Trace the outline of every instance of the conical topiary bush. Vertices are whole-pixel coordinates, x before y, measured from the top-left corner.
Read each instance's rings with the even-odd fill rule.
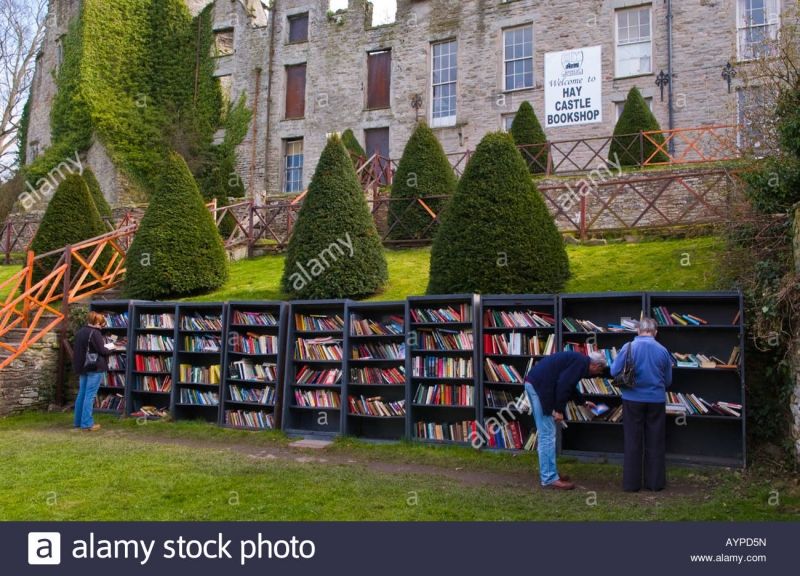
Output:
[[[127,267],[126,288],[128,295],[134,298],[153,299],[191,295],[210,291],[223,285],[228,276],[226,252],[210,212],[205,205],[197,185],[183,158],[173,152],[165,161],[146,212],[127,255]]]
[[[365,151],[355,136],[352,130],[348,128],[343,133],[341,138],[342,142],[349,153],[355,167],[357,167],[358,157],[366,159],[366,155]]]
[[[469,162],[452,199],[445,210],[443,221],[432,246],[428,294],[470,293],[553,293],[561,290],[569,274],[568,261],[563,241],[550,214],[509,134],[491,133],[484,137]]]
[[[111,208],[104,196],[99,183],[95,175],[91,169],[85,168],[83,171],[82,175],[88,187],[96,207],[102,219],[113,227],[113,213]]]
[[[329,140],[320,158],[289,242],[281,285],[285,292],[298,299],[357,298],[374,294],[382,288],[388,277],[387,266],[380,239],[352,164],[340,138],[334,134]]]
[[[104,234],[107,230],[96,207],[86,182],[83,177],[77,174],[70,174],[60,183],[49,203],[30,248],[36,254],[42,254]],[[33,275],[34,284],[45,277],[54,268],[61,254],[37,260]],[[102,257],[95,264],[96,269],[102,268],[107,259]],[[74,264],[71,269],[72,274],[78,272],[78,264]]]
[[[446,201],[432,197],[443,196],[450,196],[454,193],[457,181],[452,168],[441,145],[433,132],[424,122],[419,122],[406,145],[393,180],[388,222],[390,229],[390,238],[395,240],[432,239],[435,229],[433,217],[424,207],[413,200],[421,198],[434,213],[438,215]]]
[[[547,172],[549,152],[547,148],[547,140],[544,132],[531,104],[527,101],[523,101],[520,106],[513,120],[510,132],[517,146],[522,147],[521,152],[530,172],[534,174],[541,174]]]
[[[637,88],[633,87],[630,91],[619,119],[616,124],[611,145],[609,149],[609,162],[613,164],[619,163],[623,166],[640,166],[642,162],[655,163],[669,162],[669,157],[652,142],[646,138],[640,138],[639,132],[660,131],[661,127]],[[664,138],[662,134],[648,136],[663,146]]]

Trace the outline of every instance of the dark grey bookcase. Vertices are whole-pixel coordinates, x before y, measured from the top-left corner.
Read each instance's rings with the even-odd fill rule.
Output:
[[[387,383],[379,380],[363,378],[353,378],[355,371],[395,368],[406,372],[406,353],[400,358],[354,358],[354,350],[361,346],[379,346],[390,344],[401,346],[405,349],[406,332],[405,328],[406,314],[406,302],[358,302],[348,301],[346,305],[346,315],[344,344],[345,356],[342,395],[344,409],[343,430],[346,435],[373,440],[398,440],[406,438],[408,406],[406,398],[407,378],[400,384]],[[381,416],[357,414],[352,412],[349,403],[349,397],[364,398],[379,397],[386,402],[394,402],[402,400],[406,402],[406,416]],[[358,335],[354,333],[354,320],[359,319],[368,319],[381,324],[388,322],[391,317],[398,317],[403,329],[400,334],[368,335]]]
[[[282,302],[232,302],[227,305],[225,320],[225,347],[223,359],[223,387],[221,399],[220,424],[225,427],[252,430],[261,430],[280,427],[280,412],[277,408],[283,380],[282,375],[285,363],[285,334],[288,315],[288,305]],[[247,353],[237,343],[236,334],[245,337],[250,334],[257,336],[270,336],[277,339],[277,347],[273,353]],[[245,362],[255,365],[264,365],[275,372],[276,378],[263,380],[241,378],[236,367],[236,362]],[[267,314],[274,318],[274,322],[258,323],[244,323],[237,320],[238,313]],[[231,417],[231,413],[248,416],[243,422]],[[262,401],[243,400],[247,397],[255,398],[260,393]],[[239,394],[234,399],[233,390],[243,391],[247,396]]]
[[[406,369],[408,386],[407,393],[408,435],[411,439],[425,442],[451,444],[470,444],[470,438],[460,441],[448,439],[442,440],[420,435],[418,431],[418,425],[435,424],[447,425],[463,422],[474,422],[477,426],[481,420],[480,365],[478,347],[480,320],[479,296],[472,294],[457,295],[409,297],[406,311],[407,349]],[[419,386],[432,386],[435,385],[464,386],[468,385],[473,387],[472,405],[450,405],[430,404],[415,401]],[[466,359],[472,363],[472,377],[440,377],[414,372],[414,363],[416,358],[439,358]],[[421,347],[421,332],[447,329],[456,332],[471,331],[473,338],[473,347],[469,350],[448,350]],[[439,322],[415,320],[414,312],[421,310],[435,310],[451,307],[458,309],[462,305],[466,305],[470,316],[460,321]]]
[[[114,352],[107,357],[109,368],[105,375],[96,398],[94,412],[124,415],[127,401],[127,375],[128,345],[126,349]],[[115,336],[119,340],[129,341],[131,332],[131,302],[126,300],[113,300],[111,301],[93,301],[90,305],[90,310],[102,314],[107,320],[107,324],[101,331],[104,337]],[[127,319],[127,326],[111,326],[108,321],[110,316]]]
[[[553,353],[559,351],[558,328],[558,313],[557,298],[552,295],[486,295],[481,297],[481,326],[479,343],[481,382],[482,433],[488,449],[517,451],[522,449],[530,436],[535,430],[535,424],[530,413],[521,413],[517,408],[517,403],[498,402],[498,396],[505,393],[515,398],[524,397],[524,380],[529,364],[534,364],[544,357],[543,349],[536,355],[523,351],[518,354],[506,354],[494,351],[494,347],[487,345],[487,340],[494,336],[507,337],[513,334],[519,334],[526,338],[538,337],[544,348],[548,338],[553,337]],[[494,313],[528,312],[529,311],[544,313],[554,318],[552,327],[506,326],[492,326],[500,322],[493,322]],[[512,365],[522,378],[520,382],[497,381],[491,379],[486,366],[487,359],[499,364]],[[506,445],[504,436],[495,429],[499,426],[505,427],[514,422],[518,422],[521,437],[517,445],[513,444]]]
[[[175,347],[177,347],[177,327],[176,304],[165,302],[137,302],[132,305],[131,318],[132,326],[129,339],[127,382],[128,386],[128,395],[126,405],[127,416],[139,412],[143,406],[150,406],[170,412],[172,392],[176,381]],[[173,352],[144,349],[137,346],[138,337],[147,335],[164,336],[173,339]],[[150,370],[146,368],[137,368],[137,357],[152,358],[171,363],[168,370]],[[143,324],[143,315],[159,315],[170,314],[174,324],[169,328]],[[145,390],[143,383],[146,378],[158,382],[161,389],[165,383],[169,379],[169,388],[164,390]]]
[[[220,402],[223,378],[224,322],[226,305],[219,303],[182,303],[177,305],[177,316],[176,320],[177,330],[175,362],[175,384],[172,397],[172,415],[177,420],[204,420],[217,423],[220,417]],[[216,365],[220,367],[219,382],[214,383],[210,381],[196,382],[181,378],[180,369],[181,365],[203,368],[209,368]],[[217,402],[205,404],[182,397],[182,391],[193,391],[206,394],[216,394]],[[209,327],[205,328],[193,328],[186,325],[187,320],[196,317],[218,319],[219,329]],[[187,346],[187,341],[202,338],[218,342],[218,350],[196,351],[193,346]]]
[[[287,334],[287,344],[285,357],[282,429],[288,434],[327,437],[338,435],[342,432],[342,421],[344,416],[342,392],[342,383],[345,357],[344,346],[345,300],[319,300],[317,301],[296,301],[290,303]],[[329,338],[337,341],[341,354],[341,359],[335,360],[302,358],[298,346],[298,340]],[[296,391],[304,392],[331,391],[339,395],[339,407],[309,407],[298,405],[295,395]],[[313,370],[322,370],[337,369],[342,371],[342,376],[335,385],[321,384],[298,384],[296,375],[304,367]],[[299,316],[317,316],[329,318],[339,317],[342,326],[336,329],[314,330],[303,329],[298,323]]]

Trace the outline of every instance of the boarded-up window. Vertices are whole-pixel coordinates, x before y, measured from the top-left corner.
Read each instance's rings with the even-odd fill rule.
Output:
[[[234,53],[234,29],[225,29],[223,30],[218,30],[214,32],[214,45],[212,48],[213,52],[213,56],[218,57],[230,55]]]
[[[385,50],[378,52],[373,52],[368,54],[368,77],[367,108],[371,109],[390,108],[391,69],[391,50]]]
[[[306,63],[286,67],[286,118],[303,118],[305,114],[305,97],[306,75]]]
[[[304,13],[291,16],[288,18],[289,26],[289,37],[288,41],[291,43],[299,43],[308,41],[309,13]]]
[[[233,79],[232,75],[226,75],[218,77],[223,97],[223,110],[227,108],[227,104],[231,102],[232,98]]]

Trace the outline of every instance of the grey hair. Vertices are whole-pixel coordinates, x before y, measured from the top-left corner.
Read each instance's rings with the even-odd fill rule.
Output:
[[[597,352],[592,352],[587,356],[589,356],[591,364],[599,365],[605,368],[607,365],[607,360],[604,354]]]
[[[638,330],[639,334],[646,333],[651,334],[655,334],[657,331],[657,323],[653,318],[645,317],[640,320]]]

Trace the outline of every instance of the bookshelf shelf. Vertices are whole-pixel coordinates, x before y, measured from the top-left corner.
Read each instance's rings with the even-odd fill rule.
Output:
[[[175,345],[177,341],[176,304],[167,302],[137,302],[132,304],[132,332],[129,340],[133,361],[129,362],[128,380],[131,384],[129,394],[128,415],[150,419],[168,415],[172,407],[173,384],[177,379],[175,356]],[[137,342],[141,338],[149,338],[155,341],[171,341],[173,350],[169,352],[164,350],[141,347]]]
[[[220,418],[222,370],[225,340],[225,317],[227,306],[219,303],[182,303],[177,306],[177,331],[175,361],[176,383],[173,392],[172,414],[176,420],[205,420],[210,422],[219,423]]]
[[[226,328],[225,351],[223,362],[222,408],[220,412],[220,424],[225,427],[248,430],[263,430],[279,428],[281,415],[278,409],[283,377],[283,357],[285,350],[285,334],[287,319],[287,307],[283,302],[272,301],[268,302],[231,302],[227,307],[224,324]]]
[[[467,444],[481,419],[480,404],[478,342],[480,324],[479,296],[471,294],[410,297],[407,302],[406,324],[409,335],[406,368],[408,383],[406,404],[408,408],[407,436],[418,441],[431,441]],[[422,394],[427,397],[440,396],[444,401],[456,396],[469,396],[472,405],[466,405],[462,402],[422,403],[415,401]],[[439,435],[457,439],[443,440]]]
[[[120,349],[115,351],[107,357],[109,369],[103,376],[103,380],[99,388],[94,407],[94,412],[124,415],[128,401],[127,384],[130,381],[127,376],[127,363],[131,329],[130,322],[130,301],[95,301],[90,306],[90,310],[102,314],[106,320],[106,326],[100,331],[106,342],[115,342]]]

